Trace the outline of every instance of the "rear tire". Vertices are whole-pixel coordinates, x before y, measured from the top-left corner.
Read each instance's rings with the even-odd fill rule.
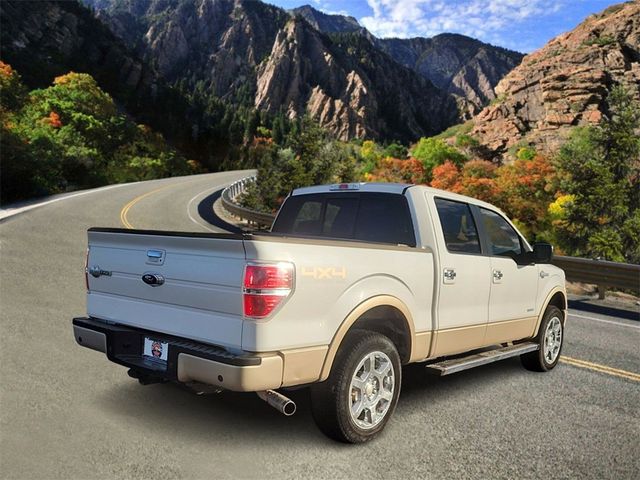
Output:
[[[536,340],[539,346],[539,350],[521,355],[521,362],[525,368],[532,371],[545,372],[554,368],[559,361],[564,339],[563,313],[557,306],[549,305],[546,310],[543,317]]]
[[[400,358],[396,348],[391,340],[381,334],[364,330],[355,330],[347,335],[336,356],[329,378],[325,381],[311,386],[311,404],[313,417],[320,430],[332,439],[348,443],[363,443],[375,438],[383,429],[395,410],[401,387],[401,367]]]

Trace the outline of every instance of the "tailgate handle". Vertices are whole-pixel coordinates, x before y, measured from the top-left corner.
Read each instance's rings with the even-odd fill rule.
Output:
[[[142,278],[143,282],[153,287],[156,287],[161,285],[164,284],[164,277],[161,275],[153,273],[146,273],[141,276],[143,277]]]
[[[147,264],[162,265],[164,261],[165,254],[165,250],[154,249],[150,249],[146,251],[147,259]]]

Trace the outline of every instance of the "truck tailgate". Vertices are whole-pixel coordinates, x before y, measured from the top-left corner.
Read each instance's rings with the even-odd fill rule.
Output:
[[[91,317],[233,348],[240,348],[242,339],[242,294],[241,287],[245,256],[242,237],[229,234],[203,234],[175,233],[94,228],[89,230],[88,281],[87,310]]]

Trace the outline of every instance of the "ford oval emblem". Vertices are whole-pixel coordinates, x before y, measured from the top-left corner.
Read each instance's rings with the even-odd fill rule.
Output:
[[[161,286],[164,282],[164,277],[161,275],[153,273],[146,273],[141,276],[143,277],[142,278],[143,282],[153,287]]]

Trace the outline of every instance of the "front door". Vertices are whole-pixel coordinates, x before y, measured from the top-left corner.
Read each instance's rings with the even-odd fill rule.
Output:
[[[478,229],[468,204],[460,202],[436,197],[435,204],[441,228],[441,235],[437,235],[440,261],[440,270],[437,281],[441,284],[437,306],[438,328],[434,355],[439,356],[458,353],[482,346],[488,318],[488,305],[490,290],[490,257],[482,254]]]
[[[525,245],[519,235],[506,219],[498,213],[488,209],[480,208],[483,229],[487,241],[491,264],[491,288],[489,300],[488,323],[485,340],[485,344],[501,343],[527,337],[531,335],[535,326],[536,318],[535,305],[537,296],[538,280],[538,266],[533,264],[523,265],[518,265],[514,258],[524,252]]]

